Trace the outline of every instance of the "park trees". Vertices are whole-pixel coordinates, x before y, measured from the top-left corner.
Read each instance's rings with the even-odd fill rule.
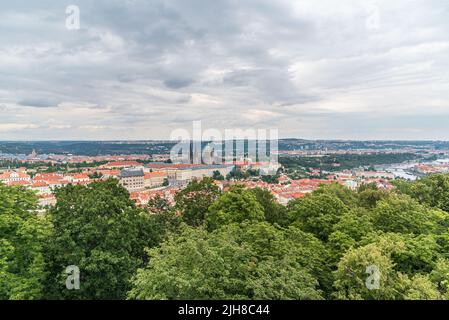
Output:
[[[240,223],[244,221],[263,221],[265,216],[262,205],[257,200],[256,196],[251,191],[240,185],[236,185],[231,187],[228,191],[222,194],[209,208],[209,210],[206,216],[206,221],[208,229],[211,230],[216,229],[224,225],[232,223]]]
[[[293,223],[305,231],[313,234],[323,241],[327,241],[328,237],[332,232],[333,227],[339,220],[344,213],[348,211],[348,207],[336,196],[328,193],[314,193],[303,198],[297,199],[289,204],[289,214]]]
[[[127,296],[132,299],[322,299],[318,281],[312,274],[312,270],[299,261],[297,256],[291,250],[292,242],[286,240],[283,231],[263,222],[254,224],[249,223],[232,223],[210,232],[202,228],[183,227],[180,234],[172,236],[157,249],[148,250],[150,258],[147,266],[139,270],[133,281],[134,285]],[[312,254],[313,247],[303,249]],[[296,244],[297,247],[305,244]]]
[[[218,198],[220,191],[218,187],[214,184],[214,180],[210,178],[205,178],[201,180],[194,180],[188,184],[189,185],[175,195],[176,209],[180,211],[183,221],[189,225],[194,226],[198,226],[204,223],[205,216],[208,211],[209,206]]]
[[[265,189],[259,188],[255,188],[250,191],[256,196],[257,200],[262,207],[265,215],[265,220],[271,223],[276,223],[280,225],[284,226],[288,224],[288,218],[287,211],[285,207],[276,202],[275,198],[271,192]]]
[[[51,226],[43,216],[38,216],[36,210],[37,201],[34,194],[21,188],[13,187],[7,187],[0,184],[0,299],[41,299],[43,296],[43,283],[45,272],[45,265],[43,255],[43,247],[47,240],[51,231]]]
[[[391,196],[378,202],[377,206],[373,210],[373,222],[376,228],[385,232],[412,233],[418,234],[423,233],[431,233],[436,231],[441,223],[444,223],[446,214],[437,209],[430,209],[418,203],[417,201],[406,195],[391,195]]]
[[[36,200],[33,194],[20,188],[0,186],[0,299],[7,299],[263,299],[449,299],[449,250],[448,213],[444,211],[444,178],[431,189],[441,187],[440,194],[422,196],[408,195],[416,183],[408,183],[402,190],[382,191],[373,185],[364,186],[355,192],[338,185],[323,186],[305,197],[293,201],[286,207],[279,205],[269,191],[258,188],[251,190],[237,184],[221,193],[211,179],[193,182],[177,196],[178,204],[174,206],[162,197],[151,198],[147,207],[139,210],[130,199],[128,192],[114,180],[93,183],[87,186],[67,186],[56,191],[57,204],[42,216],[36,214]],[[67,290],[65,267],[76,264],[80,270],[80,290]]]
[[[49,240],[45,250],[48,277],[46,282],[47,298],[58,299],[118,299],[123,298],[130,287],[130,279],[138,267],[142,265],[145,258],[144,247],[150,246],[149,240],[155,238],[147,234],[153,230],[147,228],[148,215],[135,207],[129,196],[128,192],[115,181],[111,179],[103,182],[95,182],[87,186],[76,186],[70,185],[56,191],[57,205],[49,211],[49,218],[53,225],[54,231]],[[81,284],[79,290],[66,290],[65,281],[67,276],[64,272],[67,266],[76,265],[80,270],[80,280]]]

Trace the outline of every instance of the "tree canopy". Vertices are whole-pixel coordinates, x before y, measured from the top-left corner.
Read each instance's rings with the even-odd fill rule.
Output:
[[[210,178],[204,178],[202,181],[194,180],[187,185],[188,186],[175,195],[176,207],[182,214],[183,221],[189,225],[196,226],[202,225],[204,222],[206,214],[210,205],[218,198],[220,191],[218,187],[214,184],[214,180]]]
[[[153,248],[148,251],[150,261],[147,267],[139,270],[133,281],[134,287],[129,293],[129,299],[322,299],[318,281],[312,276],[313,268],[305,266],[303,261],[293,253],[308,251],[308,255],[317,255],[319,252],[312,252],[314,248],[303,243],[295,244],[284,237],[284,232],[266,223],[253,224],[245,223],[242,224],[229,224],[219,229],[209,232],[201,228],[183,227],[181,233],[171,237],[158,248]]]
[[[149,215],[140,211],[129,198],[129,193],[114,180],[109,180],[104,182],[95,182],[87,186],[67,186],[56,191],[57,203],[48,213],[54,229],[45,248],[45,253],[48,264],[48,275],[46,283],[47,297],[54,299],[123,299],[130,288],[130,280],[136,270],[145,260],[144,248],[151,244],[151,229],[147,228]],[[72,264],[80,267],[80,290],[67,290],[65,283],[66,276],[65,269]]]
[[[45,218],[37,215],[37,202],[35,196],[30,192],[22,188],[12,187],[6,187],[0,184],[0,299],[39,299],[43,297],[43,280],[45,273],[45,266],[43,254],[43,247],[48,236],[51,230],[51,226]]]
[[[374,185],[363,185],[356,191],[337,184],[322,186],[304,197],[290,202],[287,206],[280,205],[269,191],[260,188],[248,189],[241,185],[233,185],[221,191],[212,179],[195,180],[175,196],[175,203],[158,196],[151,199],[145,208],[136,207],[128,192],[113,179],[95,182],[85,186],[68,185],[55,191],[57,205],[46,210],[38,210],[36,196],[23,188],[0,186],[0,299],[358,299],[392,299],[396,300],[419,299],[449,299],[449,215],[447,203],[449,189],[448,176],[434,175],[414,182],[396,181],[394,190],[380,190]],[[80,271],[80,290],[68,290],[65,285],[67,277],[66,266],[77,265]]]

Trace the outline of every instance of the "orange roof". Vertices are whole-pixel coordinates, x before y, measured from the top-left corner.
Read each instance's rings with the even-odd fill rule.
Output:
[[[20,172],[13,171],[9,171],[7,172],[2,173],[4,174],[0,174],[0,180],[4,180],[14,178],[20,178],[25,179],[29,178],[29,175],[23,172],[19,171]]]
[[[35,176],[33,180],[54,181],[62,180],[63,178],[63,176],[59,174],[53,173],[40,173]]]
[[[293,184],[304,186],[318,186],[321,184],[331,184],[334,182],[329,180],[315,179],[302,179],[300,180],[293,180],[292,183]]]
[[[32,183],[32,187],[44,187],[48,186],[48,184],[44,182],[38,181],[39,182],[34,182]]]
[[[110,162],[104,165],[104,167],[112,167],[110,168],[117,167],[134,166],[139,166],[142,164],[136,161],[113,161],[115,162]]]
[[[10,186],[27,186],[31,184],[29,181],[26,181],[23,180],[19,181],[12,181],[7,184]]]
[[[286,192],[288,193],[283,193],[279,195],[280,197],[287,198],[291,198],[295,199],[302,198],[306,196],[306,193],[298,192]]]
[[[162,172],[147,172],[144,174],[144,178],[147,179],[149,179],[157,177],[166,177],[167,175],[166,173]]]
[[[119,170],[103,169],[104,170],[99,169],[101,170],[97,170],[93,171],[104,175],[114,176],[118,176],[119,175],[121,171]]]
[[[83,173],[79,174],[75,174],[71,176],[75,179],[89,179],[89,176],[87,174]]]

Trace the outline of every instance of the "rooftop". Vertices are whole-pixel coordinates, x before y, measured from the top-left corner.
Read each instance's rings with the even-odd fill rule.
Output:
[[[124,178],[131,177],[144,177],[144,173],[142,169],[137,169],[139,170],[133,169],[135,170],[122,170],[120,174],[120,177]]]

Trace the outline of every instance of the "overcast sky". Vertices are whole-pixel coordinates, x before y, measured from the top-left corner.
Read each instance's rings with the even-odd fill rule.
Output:
[[[192,128],[192,121],[201,120],[205,128],[278,128],[281,137],[345,139],[449,139],[449,1],[445,0],[213,0],[146,0],[44,1],[0,0],[0,140],[125,139],[167,139],[175,128]],[[80,30],[66,29],[66,6],[74,4],[80,8]]]

